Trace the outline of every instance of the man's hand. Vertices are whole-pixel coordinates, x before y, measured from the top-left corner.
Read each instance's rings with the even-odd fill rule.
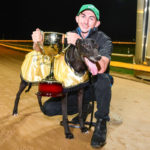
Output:
[[[43,46],[43,36],[39,28],[37,28],[35,32],[34,30],[32,34],[33,45],[33,49],[37,51],[41,51],[41,49],[37,43],[39,42],[40,45]]]
[[[99,67],[100,65],[100,70],[97,72],[100,74],[104,73],[106,70],[110,61],[107,57],[103,56],[102,56],[100,60],[99,62],[98,60]]]
[[[70,32],[67,32],[67,42],[68,44],[72,44],[75,45],[76,44],[76,40],[78,39],[82,39],[81,38],[77,33]]]
[[[32,39],[34,43],[40,42],[39,43],[43,44],[43,36],[40,29],[38,27],[35,32],[34,30],[32,34]]]

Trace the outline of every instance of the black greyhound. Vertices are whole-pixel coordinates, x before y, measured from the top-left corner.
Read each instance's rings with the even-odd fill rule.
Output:
[[[94,62],[100,61],[101,57],[98,52],[98,48],[96,42],[93,40],[89,38],[86,39],[83,39],[77,40],[76,47],[71,45],[66,51],[64,56],[65,58],[66,63],[72,68],[73,68],[75,73],[79,75],[83,75],[87,69],[87,67],[84,61],[84,57],[85,57]],[[62,97],[62,106],[63,124],[65,132],[66,138],[71,139],[73,138],[73,135],[70,130],[68,125],[67,108],[67,97],[69,90],[64,89],[65,93],[65,95],[66,96]],[[82,106],[83,90],[83,86],[78,86],[78,88],[72,88],[79,91],[78,94],[78,104],[79,118],[80,128],[82,132],[86,132],[87,130],[88,129],[84,126],[84,122],[82,116]],[[13,115],[16,115],[18,112],[18,105],[21,93],[23,92],[27,85],[29,85],[28,90],[27,88],[26,92],[30,90],[31,86],[31,83],[29,83],[25,82],[21,77],[21,81],[19,90],[16,96],[15,103],[13,111]],[[43,108],[41,101],[41,100],[38,99],[41,110],[44,111]]]

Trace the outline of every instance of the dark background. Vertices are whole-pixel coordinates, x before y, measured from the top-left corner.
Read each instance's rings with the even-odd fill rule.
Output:
[[[73,0],[67,0],[69,1],[61,0],[40,0],[42,1],[34,0],[28,0],[24,1],[20,0],[13,0],[9,1],[5,1],[1,2],[0,9],[0,39],[31,39],[31,35],[34,30],[38,27],[44,31],[66,32],[74,29],[78,26],[75,21],[75,17],[82,4],[92,3],[100,10],[100,14],[101,26],[98,28],[103,31],[112,38],[113,41],[135,41],[136,27],[136,18],[137,0],[79,0],[81,1]]]

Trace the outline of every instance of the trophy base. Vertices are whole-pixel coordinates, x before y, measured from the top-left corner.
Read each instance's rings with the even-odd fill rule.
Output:
[[[62,84],[54,79],[48,79],[50,80],[44,79],[46,80],[42,80],[39,84],[39,90],[37,94],[37,95],[41,96],[54,97],[59,97],[64,96],[63,92],[63,88]]]

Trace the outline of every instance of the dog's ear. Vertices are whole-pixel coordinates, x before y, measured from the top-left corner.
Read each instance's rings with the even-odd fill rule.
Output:
[[[93,43],[93,48],[94,48],[98,49],[98,45],[95,40],[91,39],[92,45]]]

